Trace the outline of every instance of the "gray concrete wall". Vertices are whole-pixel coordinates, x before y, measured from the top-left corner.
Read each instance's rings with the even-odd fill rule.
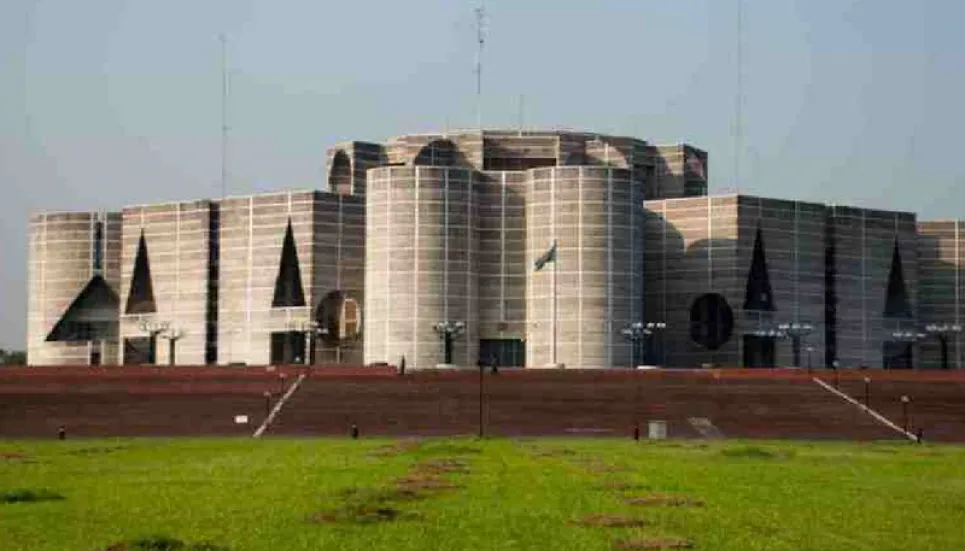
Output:
[[[388,161],[385,148],[380,144],[356,141],[338,143],[326,151],[326,184],[324,188],[327,192],[345,195],[356,195],[365,197],[367,170],[386,164]],[[344,155],[343,161],[347,160],[349,165],[346,172],[338,172],[335,161],[337,153]]]
[[[649,154],[652,163],[655,168],[654,180],[649,197],[653,199],[692,197],[707,195],[708,154],[687,144],[674,144],[649,148]],[[695,170],[697,161],[687,161],[692,158],[698,159],[702,167],[703,177]]]
[[[526,283],[530,273],[526,260],[526,198],[529,182],[525,173],[515,172],[487,172],[480,175],[480,183],[476,186],[478,201],[479,260],[478,265],[479,287],[482,291],[479,296],[480,339],[526,339]]]
[[[313,200],[313,215],[312,240],[314,265],[313,270],[314,278],[311,283],[312,305],[318,318],[319,303],[330,293],[340,291],[357,302],[363,313],[362,325],[366,324],[365,313],[365,197],[345,196],[318,191]],[[325,364],[340,363],[357,365],[363,362],[364,339],[339,344],[327,343],[320,339],[316,340],[316,362]]]
[[[959,221],[928,221],[918,223],[919,310],[919,321],[922,326],[932,324],[963,325],[965,321],[963,303],[965,296],[965,222]],[[941,348],[937,338],[931,337],[919,343],[916,367],[941,368]],[[962,332],[948,338],[948,362],[953,368],[965,365]]]
[[[313,296],[314,264],[313,236],[315,191],[293,191],[228,199],[221,202],[221,244],[219,290],[219,364],[240,362],[257,365],[270,363],[270,333],[288,331],[292,324],[306,324],[314,319],[313,305],[318,299]],[[275,282],[278,274],[284,237],[289,219],[292,224],[306,302],[304,307],[272,308]]]
[[[480,179],[473,171],[460,168],[414,166],[410,167],[385,167],[369,171],[369,189],[366,206],[366,319],[364,332],[366,363],[385,361],[395,364],[404,354],[408,367],[431,368],[443,362],[442,343],[431,327],[440,321],[465,322],[467,331],[454,341],[453,363],[464,366],[475,365],[478,355],[478,236],[476,225],[478,202],[475,191]]]
[[[917,228],[915,215],[910,213],[832,206],[831,210],[836,242],[836,273],[835,286],[838,299],[836,308],[838,360],[842,366],[881,366],[883,361],[883,342],[891,339],[890,334],[898,329],[917,330],[917,321],[913,319],[901,321],[883,317],[894,244],[897,238],[909,298],[914,312],[917,305]]]
[[[606,368],[630,366],[632,346],[621,338],[619,331],[629,323],[641,320],[643,291],[642,208],[643,188],[633,182],[630,170],[611,168],[581,167],[559,167],[530,170],[531,179],[527,201],[526,237],[527,302],[527,367],[545,367],[552,364],[554,276],[556,280],[556,362],[586,368]],[[551,262],[538,272],[533,271],[534,263],[550,246],[557,239],[557,268]]]
[[[738,335],[760,329],[767,329],[783,323],[808,323],[814,327],[813,332],[801,340],[801,367],[807,366],[807,346],[812,347],[811,362],[815,367],[824,365],[825,340],[824,330],[825,290],[825,244],[824,233],[826,206],[819,204],[739,195],[739,231],[737,279],[734,283],[737,287],[745,285],[750,269],[757,229],[761,227],[763,244],[774,301],[774,312],[740,311],[738,327]],[[776,366],[789,366],[793,364],[792,339],[781,339],[776,342]],[[742,338],[737,345],[743,346]]]
[[[729,340],[713,351],[693,342],[690,332],[690,309],[696,298],[708,293],[718,293],[724,297],[737,318],[744,299],[746,271],[740,269],[737,196],[722,196],[646,201],[644,239],[645,317],[647,321],[666,322],[667,329],[654,338],[656,355],[664,365],[675,367],[692,367],[707,364],[730,366],[739,365],[741,358],[737,327]]]
[[[31,216],[29,224],[28,272],[27,353],[30,365],[86,365],[90,362],[92,347],[102,347],[102,364],[118,364],[117,340],[104,341],[99,343],[79,342],[46,342],[47,336],[95,273],[93,260],[94,250],[95,223],[99,218],[104,224],[104,254],[102,275],[115,292],[119,291],[120,218],[118,213],[75,212],[71,213],[45,213]]]
[[[211,206],[210,200],[195,201],[128,207],[123,210],[123,237],[120,303],[121,313],[121,339],[147,336],[140,326],[141,321],[170,323],[170,329],[183,335],[176,343],[176,363],[190,365],[204,365],[205,359],[207,324],[209,225]],[[157,312],[153,314],[126,314],[125,309],[131,289],[131,283],[139,241],[142,231],[146,242]],[[157,363],[165,365],[170,363],[169,340],[159,339],[157,346]]]

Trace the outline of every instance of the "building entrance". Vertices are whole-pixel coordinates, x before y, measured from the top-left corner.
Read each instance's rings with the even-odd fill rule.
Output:
[[[525,356],[525,344],[523,340],[519,339],[480,339],[479,352],[480,360],[487,363],[494,359],[498,367],[525,367],[526,363]]]
[[[273,332],[271,335],[271,340],[270,363],[274,365],[282,365],[303,364],[307,361],[305,357],[306,351],[306,336],[304,332]]]
[[[887,369],[911,369],[913,360],[912,349],[911,343],[899,341],[883,341],[883,367]]]
[[[775,338],[771,337],[751,335],[744,335],[743,340],[743,363],[744,367],[755,368],[763,368],[774,367],[776,362],[776,353]]]

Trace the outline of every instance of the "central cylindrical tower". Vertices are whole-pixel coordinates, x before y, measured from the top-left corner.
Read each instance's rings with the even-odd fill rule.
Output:
[[[631,169],[582,166],[565,166],[531,170],[527,202],[527,332],[526,354],[528,367],[547,367],[555,363],[575,368],[601,368],[628,367],[632,365],[632,345],[621,337],[620,331],[631,322],[642,321],[643,279],[643,188],[633,180]],[[536,271],[533,263],[546,253],[556,240],[555,259]]]
[[[475,366],[478,358],[478,312],[477,259],[478,237],[474,222],[477,208],[474,189],[477,178],[472,170],[452,167],[400,166],[374,169],[369,172],[366,202],[366,256],[365,283],[366,297],[364,330],[366,363],[386,362],[396,364],[404,355],[407,367],[432,368],[445,362],[444,341],[434,328],[438,323],[462,324],[462,330],[452,340],[452,364],[461,367]]]

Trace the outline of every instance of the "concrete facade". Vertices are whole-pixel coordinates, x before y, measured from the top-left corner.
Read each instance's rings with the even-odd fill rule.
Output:
[[[965,265],[965,221],[942,221],[919,222],[917,236],[919,285],[918,290],[919,321],[924,327],[929,325],[962,326],[965,312]],[[939,340],[935,335],[920,341],[920,367],[941,368],[941,348]],[[947,359],[951,366],[965,366],[963,335],[959,332],[949,336],[947,340]]]
[[[31,364],[171,363],[171,335],[176,364],[397,363],[405,356],[408,368],[431,368],[445,362],[443,343],[433,326],[443,322],[463,324],[453,343],[453,365],[472,366],[480,359],[524,367],[619,368],[642,362],[679,367],[709,365],[942,366],[940,341],[925,325],[962,325],[962,222],[918,222],[914,214],[738,195],[708,196],[708,154],[687,144],[654,145],[640,139],[583,132],[479,130],[402,136],[379,143],[346,140],[328,149],[325,191],[307,190],[131,207],[115,213],[48,213],[31,217],[29,272],[28,357]],[[667,327],[646,338],[643,359],[620,331],[635,322],[665,322]],[[955,366],[964,361],[961,333],[944,341]],[[789,336],[786,324],[804,324],[812,329],[798,339]],[[555,259],[537,270],[534,265],[556,242]],[[164,327],[152,345],[146,329]]]
[[[920,322],[917,307],[918,269],[916,220],[913,213],[891,212],[744,196],[724,196],[646,202],[647,222],[645,233],[647,319],[663,319],[668,323],[663,361],[668,365],[748,365],[748,347],[760,331],[780,331],[783,324],[804,324],[814,328],[796,343],[786,334],[773,338],[773,365],[824,366],[882,366],[905,345],[894,334],[914,330]],[[722,294],[733,314],[733,333],[720,347],[709,349],[691,338],[692,320],[691,309],[697,297],[709,293]],[[754,253],[758,237],[766,268],[769,296],[766,307],[749,304]],[[894,259],[898,258],[907,309],[895,308],[901,298],[888,299]],[[796,362],[792,349],[798,347]]]
[[[121,268],[121,217],[119,213],[46,213],[32,216],[29,223],[28,270],[27,354],[31,364],[46,365],[101,363],[107,365],[119,363],[118,336],[118,313],[108,314],[100,304],[88,309],[80,317],[67,315],[71,305],[79,301],[95,276],[99,275],[114,291],[119,287]],[[63,326],[102,322],[105,326],[93,331],[94,335],[81,335],[91,331]],[[55,334],[59,324],[67,330],[60,337]]]
[[[207,312],[209,294],[208,269],[210,238],[210,221],[212,205],[209,200],[128,207],[122,210],[122,241],[120,290],[121,304],[120,343],[122,347],[122,361],[130,364],[139,352],[137,339],[146,337],[147,333],[142,328],[142,323],[164,322],[170,324],[171,330],[179,335],[175,345],[175,362],[191,365],[204,365],[206,356],[208,319]],[[132,299],[132,281],[138,252],[146,252],[154,304],[154,308],[135,308]],[[171,364],[169,340],[160,339],[156,344],[155,361],[162,364]]]

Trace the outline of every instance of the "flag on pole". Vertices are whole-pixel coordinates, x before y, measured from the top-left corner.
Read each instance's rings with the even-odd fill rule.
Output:
[[[535,262],[535,271],[540,271],[547,263],[552,262],[556,262],[556,254],[557,247],[555,239],[552,246],[538,258]]]

